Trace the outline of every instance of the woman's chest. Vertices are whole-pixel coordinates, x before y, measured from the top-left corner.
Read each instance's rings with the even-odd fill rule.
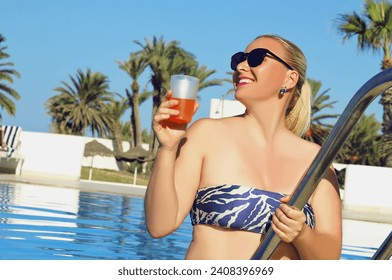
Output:
[[[211,144],[208,148],[203,161],[201,177],[201,186],[211,185],[224,183],[248,185],[249,186],[286,193],[290,193],[299,182],[308,167],[309,163],[294,154],[286,153],[277,153],[269,152],[264,148],[247,146],[233,141],[226,141],[224,144],[218,145]]]

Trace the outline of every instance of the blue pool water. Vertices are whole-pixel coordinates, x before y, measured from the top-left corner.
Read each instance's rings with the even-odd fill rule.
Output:
[[[183,259],[191,238],[191,226],[188,220],[174,233],[166,238],[158,239],[151,238],[146,230],[143,213],[143,199],[139,197],[133,197],[91,192],[84,192],[73,189],[67,189],[28,185],[14,184],[0,185],[0,259],[118,259],[136,259],[140,260],[149,259]]]
[[[143,198],[118,195],[105,193],[87,192],[72,189],[11,183],[10,184],[0,184],[0,259],[15,260],[36,260],[71,259],[75,260],[88,259],[104,259],[117,260],[121,259],[140,260],[151,260],[184,259],[191,237],[192,227],[188,218],[176,232],[162,239],[152,239],[146,231],[143,209]],[[342,253],[342,259],[368,259],[372,256],[376,248],[345,247]]]

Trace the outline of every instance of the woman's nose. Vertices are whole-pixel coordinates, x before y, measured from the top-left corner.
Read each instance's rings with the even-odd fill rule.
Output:
[[[247,71],[249,70],[249,66],[246,58],[244,61],[240,62],[237,66],[237,71],[240,72]]]

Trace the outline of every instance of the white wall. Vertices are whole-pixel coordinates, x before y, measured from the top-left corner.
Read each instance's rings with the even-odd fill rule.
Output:
[[[343,204],[345,209],[360,209],[374,212],[387,212],[392,214],[392,168],[355,165],[348,165],[346,169],[345,188]]]
[[[213,119],[238,115],[243,114],[245,111],[245,107],[243,104],[236,100],[226,100],[222,98],[223,99],[211,99],[210,104],[210,118],[215,118]]]
[[[106,169],[118,171],[119,169],[116,161],[114,157],[115,156],[101,156],[97,155],[92,158],[91,156],[82,158],[82,166],[87,167],[92,167],[100,169]],[[84,137],[85,141],[85,145],[86,144],[91,141],[95,140],[106,147],[112,151],[114,150],[113,143],[113,141],[109,139],[96,138],[88,137]],[[123,151],[125,152],[129,150],[130,146],[129,142],[123,141],[122,143]],[[149,149],[149,145],[147,144],[142,144],[143,148],[148,151]]]
[[[51,177],[61,179],[79,180],[80,176],[81,166],[91,167],[91,157],[84,157],[84,152],[85,144],[93,140],[96,140],[111,150],[113,150],[113,144],[112,140],[106,139],[86,137],[66,135],[50,133],[40,133],[36,132],[22,131],[21,136],[21,148],[19,153],[23,155],[24,159],[21,171],[21,175],[32,176]],[[108,157],[94,156],[93,167],[97,168],[113,170],[119,170],[114,156]],[[130,149],[129,143],[124,141],[123,146],[124,152]],[[148,145],[144,143],[143,148],[148,149]]]
[[[115,160],[114,156],[103,156],[97,155],[93,157],[95,158],[89,157],[83,157],[82,160],[82,166],[88,167],[92,167],[102,169],[116,170],[117,172],[119,169]],[[96,138],[88,137],[84,137],[85,140],[85,144],[94,140],[96,140],[101,144],[108,148],[109,150],[113,151],[114,149],[113,145],[113,141],[109,139]],[[123,141],[123,151],[128,151],[130,146],[128,142]]]
[[[22,168],[21,174],[29,176],[37,176],[52,177],[60,179],[63,178],[74,180],[79,180],[80,178],[81,160],[83,155],[85,142],[84,137],[46,133],[31,132],[27,131],[22,131],[21,138],[21,148],[20,153],[24,155],[24,162]]]

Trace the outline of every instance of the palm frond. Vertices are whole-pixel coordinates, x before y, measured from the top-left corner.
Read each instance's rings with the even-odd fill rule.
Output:
[[[90,128],[93,135],[96,133],[100,136],[105,135],[112,121],[109,111],[108,104],[114,103],[113,93],[108,91],[108,80],[106,76],[98,72],[94,73],[88,68],[85,74],[81,69],[78,69],[75,77],[70,76],[71,84],[63,81],[61,87],[54,88],[59,94],[49,99],[45,105],[52,119],[53,127],[59,130],[58,133],[70,133],[78,135],[84,135],[86,128]]]
[[[19,100],[20,96],[18,92],[8,84],[14,84],[14,78],[20,78],[19,72],[12,68],[15,65],[11,62],[5,62],[1,61],[0,66],[0,108],[2,108],[11,116],[15,116],[16,112],[16,106],[13,100]],[[4,60],[9,58],[11,56],[5,52],[7,48],[6,46],[1,46],[2,43],[5,42],[5,37],[0,34],[0,60]],[[0,121],[2,117],[0,113]]]

